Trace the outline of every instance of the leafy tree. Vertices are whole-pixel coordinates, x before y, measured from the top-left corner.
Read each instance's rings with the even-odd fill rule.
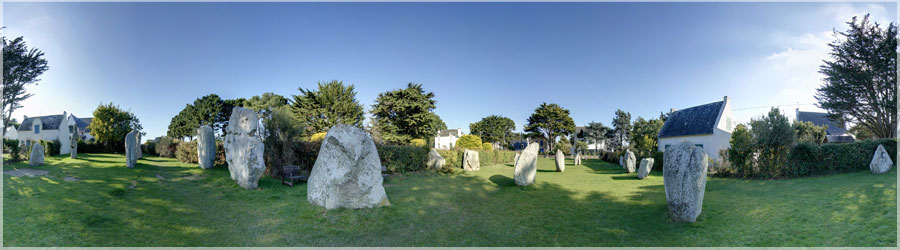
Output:
[[[197,99],[191,104],[187,104],[184,109],[171,120],[168,129],[167,135],[172,137],[179,138],[188,137],[191,141],[195,135],[198,128],[203,125],[211,126],[219,135],[224,135],[231,113],[234,107],[243,106],[246,100],[242,98],[225,100],[221,99],[217,94],[211,94]]]
[[[253,110],[265,114],[274,109],[275,108],[288,105],[288,99],[283,96],[275,94],[271,92],[266,92],[261,95],[251,97],[251,98],[246,100],[245,107]]]
[[[868,129],[877,138],[896,138],[897,118],[897,27],[893,22],[884,30],[876,23],[870,23],[868,14],[859,22],[856,16],[848,24],[851,28],[845,32],[836,32],[837,39],[828,45],[832,48],[831,61],[825,61],[819,71],[825,75],[824,85],[817,89],[818,106],[828,111],[833,120],[848,121]]]
[[[586,152],[588,148],[588,144],[586,142],[582,141],[579,141],[575,143],[575,146],[576,152],[582,152],[582,153]]]
[[[424,147],[426,144],[425,140],[423,139],[411,139],[409,145],[417,147]]]
[[[762,173],[767,177],[780,176],[780,171],[787,162],[789,151],[793,143],[793,137],[794,131],[789,122],[787,117],[782,114],[778,108],[772,108],[768,114],[758,119],[752,119],[750,124],[751,128],[750,132],[755,141],[754,144],[758,150],[759,154],[757,163]]]
[[[873,133],[866,128],[862,126],[858,125],[852,125],[848,131],[850,134],[854,135],[856,140],[864,140],[871,139],[875,138]]]
[[[12,126],[16,128],[17,128],[21,125],[20,124],[16,118],[11,118],[6,124],[7,128],[8,126]]]
[[[107,150],[121,152],[124,148],[124,141],[127,134],[133,130],[141,131],[143,129],[138,118],[132,113],[121,109],[112,103],[106,104],[101,103],[93,113],[93,120],[89,125],[90,133],[95,139],[97,143],[102,144]]]
[[[631,117],[630,113],[618,109],[615,114],[615,118],[612,122],[613,126],[613,136],[614,140],[610,144],[614,147],[619,148],[623,148],[629,138],[629,134],[632,128],[631,121]]]
[[[227,99],[223,101],[223,107],[219,115],[220,119],[218,122],[220,123],[220,127],[222,128],[221,133],[224,137],[225,132],[225,128],[227,128],[232,112],[235,107],[245,107],[248,103],[247,99],[241,98],[237,98],[235,99]],[[268,112],[263,112],[264,114],[268,114]]]
[[[196,129],[199,128],[199,119],[195,117],[196,112],[194,110],[194,105],[187,104],[183,110],[179,112],[176,116],[171,119],[168,129],[167,134],[169,137],[178,138],[190,137],[191,141],[196,134]]]
[[[557,143],[557,147],[555,148],[561,151],[565,154],[569,154],[571,153],[572,145],[571,141],[567,138],[565,137],[561,137]],[[552,154],[556,154],[556,150],[553,150]]]
[[[21,102],[34,95],[31,93],[27,93],[25,87],[30,84],[36,84],[41,79],[37,78],[49,69],[47,60],[44,57],[44,53],[36,48],[28,48],[22,36],[8,41],[5,36],[0,38],[0,42],[2,42],[2,75],[2,114],[3,128],[7,127],[14,111],[22,107]]]
[[[457,148],[466,149],[479,150],[482,146],[482,142],[481,138],[475,135],[464,135],[457,139],[456,144],[455,144]]]
[[[817,126],[811,122],[801,122],[794,122],[792,125],[794,132],[795,143],[806,143],[804,142],[819,144],[825,143],[827,126]]]
[[[213,127],[215,129],[220,129],[224,134],[224,128],[223,124],[226,119],[224,115],[224,102],[217,94],[211,94],[197,99],[193,103],[193,109],[191,109],[199,126],[205,125]],[[193,127],[194,132],[200,126]]]
[[[280,176],[285,165],[295,164],[297,159],[297,143],[302,135],[304,130],[303,124],[294,119],[292,110],[289,106],[283,105],[269,109],[268,115],[264,116],[263,121],[265,128],[264,138],[266,174],[270,176]]]
[[[436,108],[433,92],[425,92],[421,84],[413,83],[408,83],[407,88],[380,93],[376,99],[371,111],[372,115],[374,116],[375,124],[380,132],[380,137],[386,142],[396,144],[404,144],[412,139],[419,138],[433,138],[440,129],[446,129],[446,126],[439,116],[432,111]]]
[[[493,151],[493,146],[492,144],[488,142],[483,142],[481,146],[481,150],[486,151]]]
[[[584,128],[585,139],[593,144],[597,144],[606,139],[606,135],[611,129],[605,126],[600,122],[596,122],[592,121]]]
[[[747,177],[751,175],[752,171],[755,148],[753,138],[748,128],[743,124],[738,124],[733,131],[730,141],[730,146],[728,150],[728,159],[732,166],[737,172],[738,176],[742,177]]]
[[[638,119],[633,123],[631,135],[630,135],[632,146],[637,150],[641,152],[650,153],[656,151],[658,147],[658,139],[657,137],[664,123],[662,120],[656,119],[646,120],[639,116]]]
[[[548,153],[554,149],[553,145],[557,137],[564,136],[574,132],[575,126],[573,119],[570,116],[570,111],[561,107],[557,104],[548,104],[545,102],[540,105],[531,116],[527,119],[527,123],[524,128],[524,131],[529,132],[531,136],[540,137],[545,138],[548,143]]]
[[[356,93],[353,85],[344,85],[342,81],[334,80],[330,82],[317,82],[318,89],[314,90],[299,87],[300,95],[294,95],[291,103],[296,118],[306,124],[306,133],[311,134],[325,132],[333,126],[337,124],[344,124],[357,126],[361,128],[364,120],[363,111],[363,107],[356,98]]]
[[[503,146],[509,145],[509,141],[512,137],[513,130],[515,129],[515,124],[513,120],[509,118],[497,115],[490,115],[475,123],[470,124],[469,126],[471,134],[479,135],[485,142],[498,143]]]

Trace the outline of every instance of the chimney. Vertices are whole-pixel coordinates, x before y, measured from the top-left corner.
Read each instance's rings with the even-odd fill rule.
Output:
[[[67,112],[65,110],[63,113],[63,117],[65,120],[67,116]]]
[[[670,107],[670,112],[668,113],[674,113],[676,110],[677,109],[671,108]]]

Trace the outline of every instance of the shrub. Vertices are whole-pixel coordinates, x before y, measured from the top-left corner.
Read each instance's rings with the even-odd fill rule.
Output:
[[[730,140],[730,147],[727,154],[730,167],[730,170],[739,177],[749,177],[753,172],[753,158],[755,151],[754,152],[753,138],[746,126],[742,124],[740,124],[735,127]]]
[[[142,147],[143,154],[150,155],[155,155],[157,154],[156,147],[156,142],[151,140],[148,140]]]
[[[413,146],[420,147],[424,147],[426,143],[424,139],[414,139],[410,140],[410,145]]]
[[[227,165],[225,154],[224,146],[224,142],[220,140],[216,140],[216,157],[214,163],[214,164],[219,165]]]
[[[3,142],[4,150],[9,152],[11,161],[20,161],[21,159],[22,147],[21,149],[19,140],[16,140],[6,139],[4,137]]]
[[[654,161],[653,167],[651,169],[655,171],[661,171],[663,170],[664,160],[664,152],[657,151],[653,151],[651,154]]]
[[[481,149],[482,141],[480,137],[473,135],[463,135],[463,136],[456,140],[456,148],[467,149],[477,150]]]
[[[45,156],[53,156],[58,155],[60,154],[61,144],[58,140],[49,141],[47,140],[40,140],[40,144],[44,147],[44,152]]]
[[[77,142],[78,146],[77,151],[79,153],[114,153],[110,151],[109,151],[107,147],[101,144],[94,142],[89,142],[79,141]]]
[[[327,132],[321,132],[311,135],[310,140],[310,141],[315,142],[320,142],[324,139],[327,134]]]
[[[297,158],[297,146],[305,129],[302,123],[292,117],[292,113],[287,105],[277,108],[273,109],[269,115],[262,120],[265,125],[264,144],[266,149],[264,155],[267,175],[275,177],[280,176],[284,165],[295,165]],[[317,142],[321,142],[326,134],[325,132],[312,135],[312,141]]]
[[[581,153],[586,155],[588,151],[587,148],[588,148],[588,144],[586,142],[582,141],[579,141],[575,143],[576,152],[581,152]]]
[[[155,139],[156,145],[156,154],[162,157],[172,158],[176,156],[175,155],[177,148],[178,142],[171,137],[166,136],[162,136]]]
[[[428,150],[424,147],[412,146],[376,145],[382,166],[386,168],[388,172],[395,173],[403,173],[421,170],[426,168],[426,162]]]
[[[796,142],[801,143],[807,142],[808,143],[813,143],[819,145],[825,142],[826,137],[826,132],[827,126],[817,126],[810,122],[804,122],[795,122],[792,124],[792,128],[794,131],[794,137],[796,138]]]
[[[856,171],[868,171],[871,160],[878,145],[883,145],[888,152],[896,152],[897,148],[897,140],[892,138],[887,139],[869,140],[859,141],[851,143],[835,144],[830,143],[819,146],[813,143],[802,143],[795,146],[791,151],[788,169],[783,177],[797,177],[841,173]],[[896,155],[893,153],[889,154],[896,165]]]
[[[793,142],[794,131],[788,121],[788,118],[781,114],[778,108],[772,108],[767,115],[759,119],[752,119],[750,133],[755,141],[754,143],[758,154],[756,162],[759,174],[765,178],[769,178],[783,175],[784,168],[787,164],[789,151]]]
[[[563,137],[557,142],[559,143],[554,144],[556,147],[550,154],[555,156],[556,150],[560,150],[566,155],[570,154],[572,146],[570,141],[567,138]]]
[[[185,142],[179,143],[176,147],[176,151],[175,155],[178,160],[184,163],[198,163],[198,158],[197,141],[191,141],[189,142]]]
[[[490,143],[486,142],[481,144],[481,150],[486,151],[493,151],[493,145]]]
[[[602,151],[599,156],[601,160],[612,163],[619,164],[619,157],[623,155],[624,155],[625,151]]]
[[[516,153],[515,151],[499,150],[495,150],[491,151],[479,151],[479,164],[482,166],[486,166],[509,163],[513,162]],[[440,155],[445,159],[445,168],[462,168],[463,154],[465,150],[437,150]]]

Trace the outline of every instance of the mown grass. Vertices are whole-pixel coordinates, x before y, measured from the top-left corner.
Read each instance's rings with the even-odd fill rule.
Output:
[[[306,199],[306,186],[285,187],[276,180],[264,177],[258,190],[243,190],[230,179],[227,168],[221,166],[208,170],[167,158],[145,157],[132,169],[124,168],[124,156],[109,154],[80,154],[79,159],[49,157],[46,165],[34,168],[50,171],[50,177],[14,177],[4,174],[3,211],[3,246],[897,246],[896,169],[880,176],[865,172],[811,178],[767,181],[709,178],[703,210],[696,223],[675,223],[667,217],[665,196],[661,172],[656,172],[642,181],[615,165],[594,160],[585,160],[586,166],[568,166],[565,173],[556,173],[551,159],[540,159],[536,183],[527,187],[514,186],[512,164],[481,167],[480,171],[451,175],[416,173],[393,177],[385,181],[385,189],[393,206],[373,209],[339,209],[330,211],[310,205]],[[3,170],[29,167],[25,163],[5,164]],[[66,175],[83,179],[75,182],[63,181]],[[190,180],[198,174],[202,179]]]

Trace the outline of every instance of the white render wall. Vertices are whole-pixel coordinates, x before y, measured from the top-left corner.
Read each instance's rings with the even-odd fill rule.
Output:
[[[454,148],[456,141],[459,138],[455,136],[438,136],[440,137],[435,137],[435,139],[434,148],[444,150],[448,150]]]
[[[14,140],[18,140],[18,131],[12,126],[8,126],[4,131],[4,133],[3,138],[8,139]]]
[[[669,145],[673,146],[684,141],[688,141],[694,144],[702,144],[704,150],[711,159],[718,161],[719,159],[719,151],[723,149],[728,149],[730,146],[731,133],[717,129],[715,129],[713,134],[691,136],[673,137],[663,138],[659,139],[658,147],[661,152],[665,152],[665,146]]]
[[[32,122],[31,130],[23,131],[18,134],[19,140],[26,141],[26,140],[31,141],[46,140],[50,141],[57,140],[60,142],[60,154],[70,154],[70,142],[68,134],[68,129],[67,125],[63,124],[59,125],[64,133],[61,133],[61,130],[57,129],[47,130],[43,129],[43,124],[39,118],[35,118]],[[40,125],[41,128],[38,134],[34,134],[34,125]]]

